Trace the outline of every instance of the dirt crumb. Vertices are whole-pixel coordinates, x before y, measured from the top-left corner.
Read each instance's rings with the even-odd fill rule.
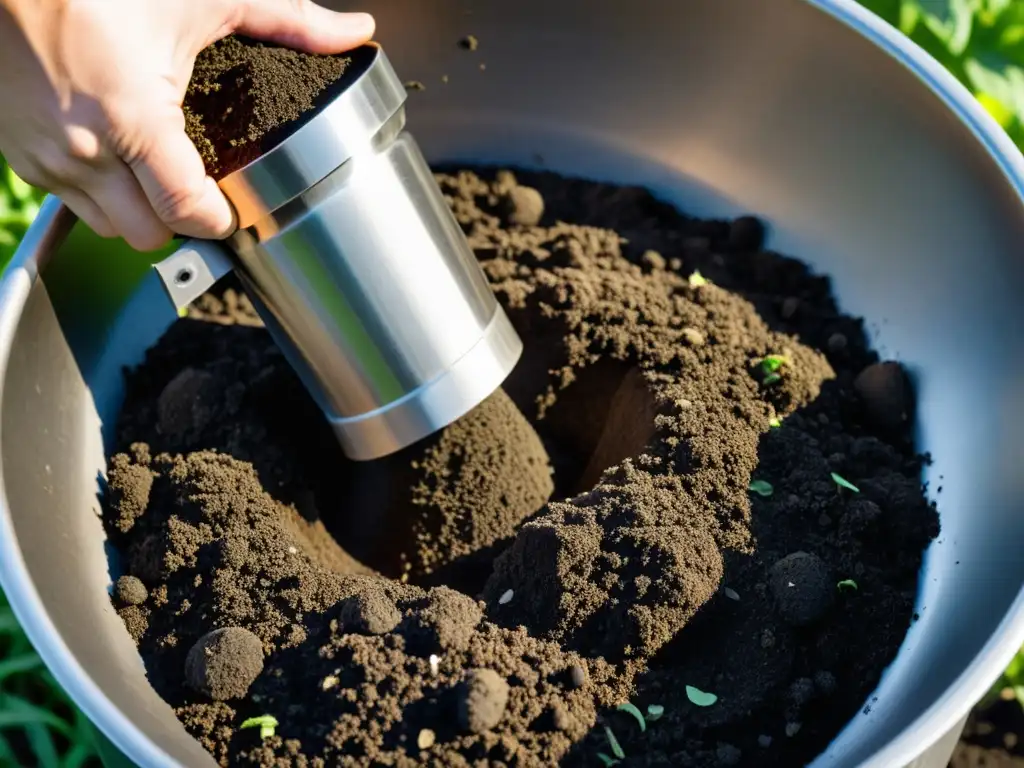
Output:
[[[133,576],[127,575],[119,578],[115,584],[114,594],[117,601],[124,605],[140,605],[148,599],[148,591],[142,581]]]
[[[475,669],[468,672],[460,693],[459,706],[459,719],[462,726],[472,732],[481,733],[496,727],[504,715],[509,695],[509,687],[506,681],[491,669]]]
[[[193,689],[215,700],[239,699],[244,697],[252,683],[263,670],[264,660],[262,643],[256,636],[247,630],[237,627],[230,627],[212,631],[200,638],[188,653],[185,670],[186,681]]]
[[[835,584],[826,564],[816,555],[797,551],[781,559],[771,568],[770,585],[781,615],[786,621],[794,626],[805,626],[820,620],[831,607],[835,590]]]

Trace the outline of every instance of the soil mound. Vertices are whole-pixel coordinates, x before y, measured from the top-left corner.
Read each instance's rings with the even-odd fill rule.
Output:
[[[827,281],[800,262],[762,249],[763,226],[755,220],[707,221],[688,218],[644,191],[555,176],[479,170],[440,172],[438,179],[503,306],[526,343],[525,357],[504,388],[459,422],[397,456],[370,464],[347,462],[318,411],[234,285],[203,298],[131,371],[110,472],[106,524],[141,602],[116,602],[157,690],[220,764],[276,765],[585,765],[620,748],[634,765],[795,765],[809,763],[863,705],[911,623],[922,553],[939,526],[919,481],[922,460],[912,447],[913,403],[898,365],[861,373],[878,363],[857,320],[839,313]],[[252,633],[264,647],[263,667],[240,698],[213,700],[187,685],[188,652],[209,632],[234,627]],[[543,202],[531,219],[507,203],[516,187],[530,187]],[[279,720],[275,735],[263,739],[240,722],[267,713]],[[663,713],[641,732],[634,716],[615,707],[628,701]],[[898,409],[880,409],[877,393],[898,399]]]

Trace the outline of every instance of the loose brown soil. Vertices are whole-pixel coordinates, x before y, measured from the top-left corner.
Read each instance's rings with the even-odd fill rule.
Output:
[[[348,56],[315,56],[231,35],[203,50],[197,58],[184,103],[187,132],[200,151],[209,174],[219,179],[242,167],[282,141],[302,124],[301,118],[331,94],[330,86],[338,81],[352,62]]]
[[[230,283],[194,306],[131,373],[109,476],[107,528],[136,583],[125,584],[118,608],[137,643],[152,682],[190,731],[224,765],[597,765],[597,753],[613,754],[603,726],[611,728],[632,766],[798,765],[813,759],[865,703],[911,623],[922,552],[938,529],[937,514],[921,494],[920,464],[909,439],[914,417],[910,386],[899,367],[877,368],[859,321],[839,314],[827,282],[798,261],[761,249],[759,225],[690,219],[642,191],[540,174],[464,170],[437,176],[497,295],[525,341],[526,354],[504,388],[450,428],[388,459],[364,465],[345,460],[322,418],[245,300]],[[257,637],[263,653],[216,653],[224,644],[198,640],[228,627]],[[665,708],[642,734],[634,718],[614,708],[625,701]],[[272,738],[238,726],[263,713],[280,722]],[[518,201],[539,202],[540,220],[523,224]],[[687,685],[718,697],[708,708],[690,703]],[[776,381],[759,362],[768,355],[785,356]],[[770,496],[750,492],[752,479],[772,484]],[[836,486],[833,471],[858,487],[859,494]]]

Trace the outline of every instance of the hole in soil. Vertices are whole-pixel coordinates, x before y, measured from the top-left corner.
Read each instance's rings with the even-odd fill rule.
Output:
[[[491,572],[494,560],[511,542],[516,529],[551,500],[564,499],[594,486],[604,470],[641,451],[654,434],[655,402],[639,370],[625,363],[611,362],[588,367],[560,395],[543,419],[525,420],[502,390],[454,426],[390,457],[367,463],[346,462],[328,434],[315,461],[338,461],[346,477],[318,491],[318,505],[327,528],[352,556],[384,575],[424,586],[445,585],[471,595],[478,595]],[[517,375],[515,371],[507,384],[515,390]],[[480,487],[494,487],[494,493],[480,493]]]

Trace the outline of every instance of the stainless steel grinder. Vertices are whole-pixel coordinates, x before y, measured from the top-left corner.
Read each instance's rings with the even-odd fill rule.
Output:
[[[379,45],[368,44],[350,53],[352,60],[341,91],[299,129],[250,164],[222,179],[218,184],[238,213],[238,231],[225,242],[190,240],[156,267],[175,308],[182,309],[233,268],[272,336],[329,419],[347,456],[357,460],[376,459],[409,445],[460,418],[493,392],[514,368],[523,345],[495,297],[412,136],[405,129],[405,89]]]

